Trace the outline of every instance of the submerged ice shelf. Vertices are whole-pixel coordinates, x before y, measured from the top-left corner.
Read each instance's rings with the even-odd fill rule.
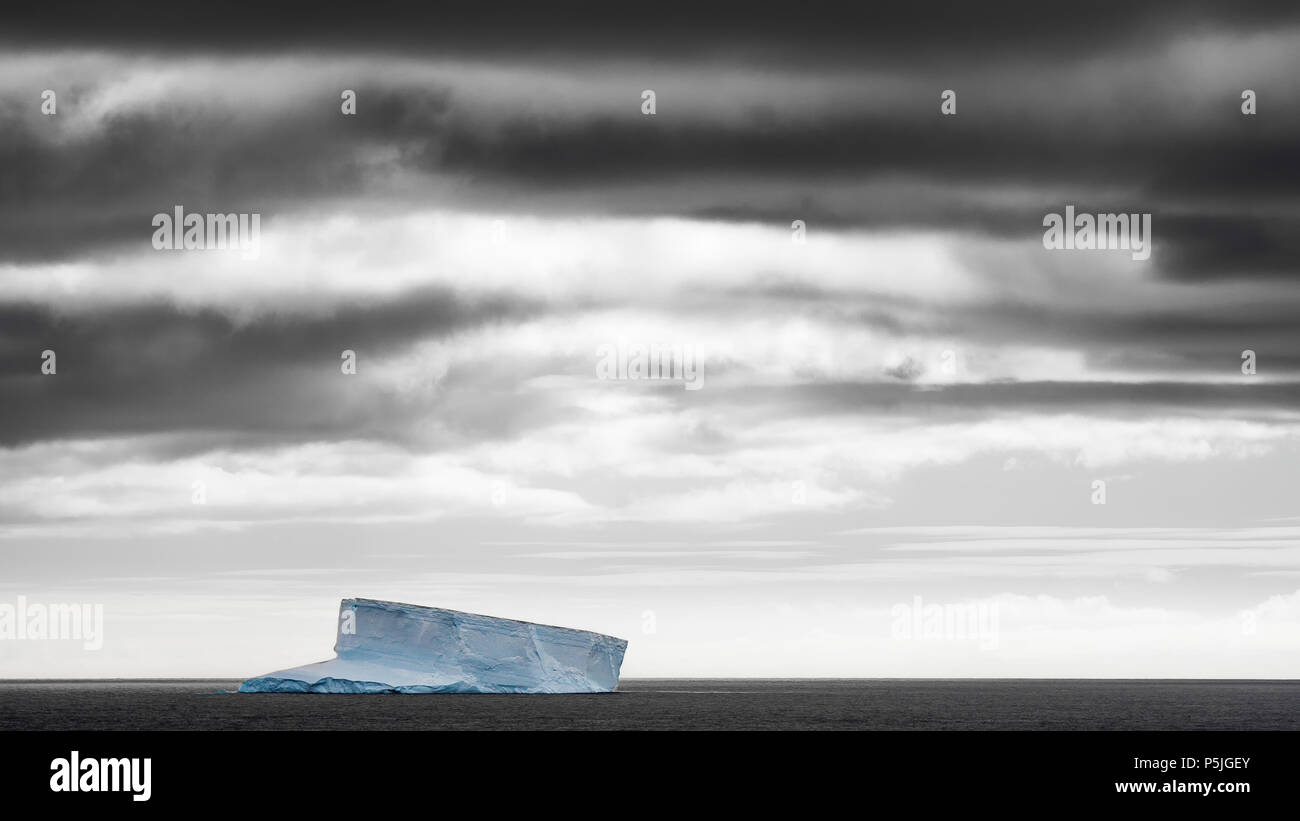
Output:
[[[615,689],[628,641],[603,634],[444,609],[368,599],[342,600],[334,659],[265,674],[242,682],[240,693],[290,692],[337,693],[606,693]]]

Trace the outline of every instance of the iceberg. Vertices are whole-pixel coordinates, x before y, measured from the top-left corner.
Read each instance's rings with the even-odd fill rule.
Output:
[[[396,602],[351,598],[341,600],[335,658],[266,674],[242,682],[239,693],[596,693],[614,691],[628,641],[599,633]]]

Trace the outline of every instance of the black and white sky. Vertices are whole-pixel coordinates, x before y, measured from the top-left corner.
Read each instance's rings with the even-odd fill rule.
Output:
[[[238,11],[201,3],[46,5],[5,11],[0,31],[0,601],[102,602],[107,623],[102,651],[56,642],[0,642],[0,677],[245,675],[327,656],[340,597],[386,598],[598,630],[630,638],[625,676],[1300,676],[1300,5],[1102,2],[1049,11],[1041,4],[912,3],[845,14],[823,5],[693,7],[654,3],[618,14],[576,3],[516,10],[391,4]],[[1045,250],[1042,219],[1065,209],[1152,215],[1153,253]],[[261,214],[261,253],[154,250],[151,219],[180,205],[188,212]],[[700,352],[703,383],[597,379],[598,350],[655,344]],[[995,609],[998,641],[900,639],[896,606],[923,603]],[[1257,94],[1258,114],[1241,114],[1243,89]],[[341,113],[342,90],[356,91],[356,115]],[[940,114],[940,93],[952,89],[957,114]],[[356,374],[341,373],[341,351],[356,351]],[[43,351],[57,352],[57,374],[41,373]],[[57,113],[42,113],[43,91],[57,93]]]

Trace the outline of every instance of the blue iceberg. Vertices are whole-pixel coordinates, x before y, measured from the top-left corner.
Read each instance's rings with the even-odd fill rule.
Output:
[[[341,602],[335,659],[273,672],[243,681],[240,693],[595,693],[614,691],[628,641],[603,634],[431,607],[367,599],[345,599]]]

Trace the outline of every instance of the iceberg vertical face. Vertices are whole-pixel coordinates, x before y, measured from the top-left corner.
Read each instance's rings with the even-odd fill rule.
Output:
[[[395,693],[595,693],[615,690],[627,641],[609,635],[429,607],[366,599],[346,599],[341,602],[335,659],[270,673],[242,682],[239,692]]]

